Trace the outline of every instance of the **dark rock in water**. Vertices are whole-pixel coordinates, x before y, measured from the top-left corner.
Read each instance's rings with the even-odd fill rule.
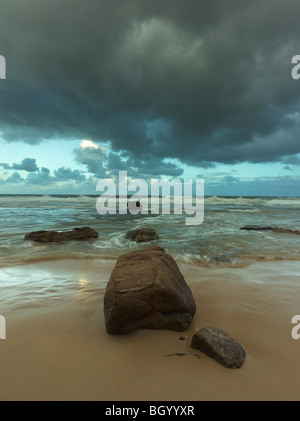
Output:
[[[232,338],[226,333],[218,328],[207,327],[202,329],[195,333],[192,339],[191,347],[198,349],[203,352],[207,355],[213,358],[226,367],[231,368],[239,368],[243,365],[246,355],[246,354],[243,348],[237,341]]]
[[[126,234],[126,238],[137,242],[145,242],[153,240],[160,238],[159,237],[154,229],[148,228],[140,228],[142,229],[137,229],[129,231]]]
[[[129,210],[132,206],[132,208],[137,208],[141,207],[141,205],[139,201],[135,201],[135,202],[132,201],[127,203],[127,207]]]
[[[80,228],[75,228],[69,231],[36,231],[29,233],[25,235],[24,239],[43,243],[52,242],[57,242],[85,240],[99,237],[98,236],[98,233],[92,229],[88,227],[84,227]]]
[[[229,257],[220,255],[214,255],[210,260],[210,261],[214,261],[218,263],[231,263],[231,259]]]
[[[259,231],[263,230],[261,231],[268,230],[273,230],[273,228],[268,226],[257,226],[251,225],[247,225],[245,226],[240,228],[240,229],[247,230],[255,230]]]
[[[119,257],[113,270],[107,286],[104,298],[104,312],[107,331],[111,334],[126,334],[140,328],[157,329],[168,329],[178,331],[185,331],[189,326],[196,309],[195,302],[191,291],[184,279],[175,261],[163,248],[156,246],[151,246],[144,249],[127,253]]]
[[[300,235],[300,231],[298,230],[294,230],[283,228],[277,227],[263,226],[247,225],[245,226],[240,228],[240,229],[247,230],[254,230],[259,231],[272,230],[272,231],[284,234],[293,234]]]

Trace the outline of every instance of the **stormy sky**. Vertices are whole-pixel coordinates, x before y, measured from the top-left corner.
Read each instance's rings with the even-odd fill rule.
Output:
[[[300,4],[299,0],[78,0],[2,0],[0,6],[0,54],[6,58],[6,79],[0,81],[0,193],[95,193],[97,178],[117,176],[119,170],[127,170],[130,176],[143,178],[204,177],[206,194],[231,195],[300,195],[300,81],[292,78],[292,57],[300,53]]]

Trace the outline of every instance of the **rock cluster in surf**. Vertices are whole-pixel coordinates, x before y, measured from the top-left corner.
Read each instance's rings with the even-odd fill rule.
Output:
[[[104,313],[107,332],[111,334],[127,334],[137,329],[167,329],[177,331],[184,331],[189,328],[196,310],[196,304],[192,293],[174,259],[159,246],[151,246],[146,248],[124,254],[119,257],[108,282],[104,298]],[[200,330],[192,336],[191,347],[199,350],[229,368],[239,368],[243,365],[246,355],[242,346],[225,332],[215,328],[209,327]],[[43,243],[54,242],[77,241],[97,238],[99,234],[88,226],[67,231],[36,231],[26,234],[24,239]],[[126,238],[136,242],[145,242],[160,238],[154,230],[147,227],[126,232]],[[276,228],[247,226],[240,229],[275,230]],[[200,358],[197,354],[173,353],[165,356],[181,356],[192,355]],[[300,233],[289,230],[285,230],[294,233]]]

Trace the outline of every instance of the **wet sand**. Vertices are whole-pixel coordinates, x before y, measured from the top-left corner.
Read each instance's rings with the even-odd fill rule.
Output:
[[[33,298],[27,297],[0,309],[0,313],[7,318],[6,340],[0,340],[0,400],[134,400],[157,401],[250,400],[299,400],[300,367],[300,340],[294,340],[291,335],[293,315],[300,314],[300,263],[295,261],[259,262],[245,268],[210,267],[205,268],[183,264],[179,265],[194,295],[198,307],[193,322],[187,332],[141,330],[125,336],[112,336],[106,333],[103,314],[103,300],[105,286],[115,262],[92,260],[87,262],[69,261],[42,262],[9,269],[8,274],[22,275],[26,276],[30,273],[47,273],[50,280],[54,276],[63,283],[68,273],[67,290],[62,294],[54,286]],[[204,326],[213,326],[224,330],[241,343],[248,355],[242,369],[229,369],[189,346],[193,333]],[[171,355],[177,353],[188,354],[183,356]]]

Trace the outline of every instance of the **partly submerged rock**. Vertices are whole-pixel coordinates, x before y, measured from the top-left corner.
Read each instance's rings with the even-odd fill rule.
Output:
[[[139,229],[131,230],[127,232],[125,238],[138,242],[145,242],[153,240],[160,238],[159,237],[155,230],[151,228],[141,228]]]
[[[273,228],[269,226],[261,226],[251,225],[247,225],[245,226],[240,228],[240,229],[245,230],[254,230],[258,231],[273,230]]]
[[[299,230],[295,230],[284,228],[279,227],[263,226],[250,225],[246,225],[246,226],[239,228],[243,230],[248,230],[248,231],[252,230],[259,231],[271,230],[278,233],[287,234],[293,234],[300,235],[300,231]]]
[[[231,263],[232,261],[233,260],[229,257],[224,255],[215,255],[210,258],[210,262],[223,263]]]
[[[81,228],[75,228],[69,231],[37,231],[31,232],[25,235],[24,239],[43,243],[52,242],[61,242],[75,240],[85,240],[99,237],[98,234],[99,233],[88,227],[83,227]]]
[[[104,312],[107,331],[111,334],[126,334],[140,328],[157,329],[168,329],[178,331],[185,331],[189,326],[196,309],[195,302],[191,291],[184,279],[175,261],[163,248],[156,246],[151,246],[144,249],[127,253],[119,257],[113,270],[107,286],[104,298]]]
[[[213,358],[226,367],[231,368],[239,368],[243,365],[246,355],[246,354],[243,348],[238,342],[223,331],[219,329],[211,327],[207,327],[202,329],[195,333],[192,339],[191,346],[192,347],[199,350],[203,352],[207,355]]]

